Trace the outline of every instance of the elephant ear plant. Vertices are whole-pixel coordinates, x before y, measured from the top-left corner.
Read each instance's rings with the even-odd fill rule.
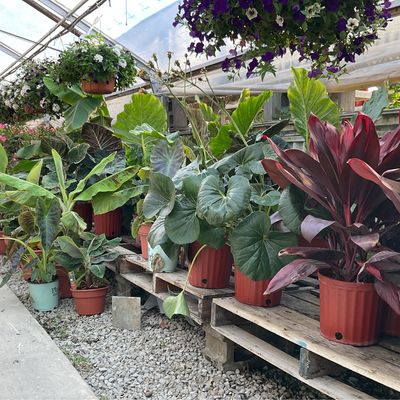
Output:
[[[32,269],[32,273],[30,279],[31,283],[47,283],[51,282],[55,279],[56,273],[54,258],[56,251],[54,243],[60,231],[61,209],[57,199],[52,199],[38,198],[35,210],[35,223],[37,227],[40,239],[41,247],[41,254],[37,254],[27,243],[19,239],[11,237],[6,237],[7,240],[15,242],[20,246],[14,253],[11,258],[11,268],[1,282],[0,287],[4,285],[18,268],[17,267],[20,263],[23,255],[27,253],[30,260],[24,267],[26,269]]]
[[[99,181],[88,187],[88,182],[93,176],[100,175],[107,165],[111,163],[115,157],[114,153],[103,159],[84,177],[78,182],[72,191],[68,192],[67,187],[65,174],[61,157],[57,151],[53,149],[52,154],[55,169],[59,188],[59,193],[54,193],[39,184],[41,163],[37,164],[28,176],[36,176],[35,182],[27,178],[26,180],[4,173],[0,173],[0,183],[15,189],[14,191],[6,191],[1,194],[1,198],[10,200],[23,205],[28,205],[40,198],[52,200],[57,198],[62,211],[61,224],[64,233],[79,235],[79,233],[86,229],[86,224],[78,214],[74,211],[74,207],[77,201],[87,201],[94,200],[97,196],[110,196],[119,190],[124,183],[132,179],[138,171],[138,167],[128,167]],[[104,212],[112,210],[116,202],[108,197],[101,200],[108,203],[103,208]]]
[[[270,152],[269,144],[256,143],[224,158],[203,172],[184,178],[180,185],[174,184],[173,179],[161,174],[152,174],[150,181],[150,189],[145,201],[145,211],[153,210],[158,216],[159,224],[154,224],[149,240],[158,243],[167,239],[177,244],[188,244],[197,240],[203,245],[194,257],[188,273],[188,278],[197,257],[206,245],[217,249],[229,241],[236,266],[249,277],[256,280],[270,278],[285,262],[277,257],[278,251],[283,247],[296,244],[296,234],[280,231],[271,223],[269,214],[279,202],[279,193],[267,184],[267,179],[260,160]],[[188,280],[183,291],[176,296],[169,296],[164,303],[164,310],[168,318],[175,314],[190,316],[184,295]]]
[[[328,248],[288,247],[279,253],[298,257],[279,271],[272,280],[266,293],[274,292],[319,270],[339,281],[352,282],[375,282],[376,291],[389,305],[394,311],[400,314],[400,290],[399,286],[400,266],[400,255],[381,246],[387,240],[387,236],[397,229],[400,215],[400,188],[398,182],[389,178],[397,178],[400,170],[400,127],[379,139],[372,120],[365,115],[358,114],[353,127],[349,122],[343,122],[341,134],[330,123],[321,122],[315,115],[310,117],[308,127],[310,133],[309,154],[303,151],[293,149],[282,151],[270,142],[279,160],[269,159],[263,161],[264,166],[269,173],[277,177],[281,183],[289,185],[284,191],[284,195],[287,200],[281,210],[282,217],[298,223],[303,237],[310,242],[318,235],[323,235],[327,240]],[[311,203],[317,206],[312,210],[304,206]],[[398,211],[394,210],[387,198],[392,201]]]

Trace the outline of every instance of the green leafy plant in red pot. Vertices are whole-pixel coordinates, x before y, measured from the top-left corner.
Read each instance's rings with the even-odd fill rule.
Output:
[[[368,180],[371,174],[379,177],[383,173],[388,174],[391,169],[400,167],[400,128],[386,134],[380,139],[377,135],[373,121],[365,115],[359,114],[356,118],[353,126],[348,122],[344,122],[340,134],[336,128],[312,115],[309,120],[308,127],[310,134],[309,153],[293,149],[283,151],[270,142],[279,160],[269,159],[262,161],[266,170],[285,184],[293,184],[284,189],[291,195],[285,218],[300,222],[302,236],[310,242],[318,235],[323,235],[328,240],[329,248],[296,247],[283,249],[279,254],[298,257],[279,271],[270,282],[266,293],[271,293],[318,271],[320,282],[320,326],[322,335],[331,340],[354,345],[368,345],[376,342],[380,331],[381,297],[395,312],[400,313],[399,289],[394,280],[400,271],[399,254],[381,246],[391,229],[398,224],[399,215],[387,199],[386,194],[392,202],[397,193],[383,186],[384,178],[379,180],[382,189]],[[400,203],[393,202],[398,211]],[[388,206],[393,212],[387,215]]]
[[[99,314],[104,311],[106,294],[108,289],[108,282],[104,277],[106,269],[106,263],[115,260],[118,255],[110,251],[120,243],[120,239],[107,240],[104,234],[99,236],[87,232],[82,234],[82,243],[76,244],[69,236],[62,236],[56,239],[61,251],[56,254],[56,261],[68,270],[72,276],[72,295],[75,301],[76,310],[79,315],[90,315]]]

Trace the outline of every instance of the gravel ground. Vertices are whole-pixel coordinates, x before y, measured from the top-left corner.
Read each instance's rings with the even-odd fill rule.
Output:
[[[61,300],[59,308],[53,311],[44,313],[35,312],[31,306],[26,283],[14,275],[9,283],[10,287],[49,334],[92,388],[100,400],[129,399],[182,400],[243,399],[315,399],[323,397],[316,392],[273,367],[264,370],[221,372],[202,356],[201,352],[205,344],[203,329],[197,326],[192,326],[182,319],[166,320],[155,310],[146,311],[142,317],[142,329],[138,331],[130,331],[117,329],[112,326],[111,301],[108,297],[106,310],[102,315],[81,317],[75,313],[72,299]]]

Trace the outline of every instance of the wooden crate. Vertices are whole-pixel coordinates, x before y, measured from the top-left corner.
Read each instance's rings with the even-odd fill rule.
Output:
[[[250,306],[240,303],[233,298],[224,298],[214,299],[212,304],[211,327],[218,334],[286,372],[308,385],[333,398],[340,399],[368,399],[372,397],[337,380],[334,376],[340,375],[344,368],[400,392],[400,354],[381,345],[366,347],[358,347],[348,346],[326,340],[320,335],[317,307],[318,297],[310,292],[298,291],[290,291],[284,293],[281,306],[270,308],[265,308]],[[295,356],[281,346],[277,346],[266,338],[269,334],[282,339],[286,342],[291,343],[299,352],[299,357]],[[249,326],[260,328],[265,334],[253,333]],[[309,308],[306,303],[314,305]]]
[[[227,297],[232,296],[234,292],[234,288],[216,289],[208,289],[198,288],[188,284],[186,288],[186,297],[192,319],[200,325],[209,322],[211,315],[211,303],[214,298]],[[153,277],[153,292],[157,295],[173,292],[177,293],[184,288],[188,272],[185,270],[177,270],[176,272],[170,273],[155,273]]]

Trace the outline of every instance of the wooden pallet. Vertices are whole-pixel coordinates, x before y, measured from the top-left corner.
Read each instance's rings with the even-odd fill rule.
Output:
[[[326,340],[320,334],[318,320],[312,317],[291,308],[294,304],[298,306],[306,300],[301,300],[286,292],[283,296],[283,305],[271,308],[264,308],[245,305],[232,298],[224,298],[214,299],[212,304],[211,327],[219,335],[236,344],[332,398],[339,399],[368,399],[372,397],[339,381],[334,377],[340,374],[344,368],[400,392],[400,354],[381,346],[359,347],[348,346]],[[295,356],[296,352],[291,352],[276,344],[276,338],[281,339],[295,347],[299,352],[299,357]],[[295,295],[307,298],[314,295],[300,291]],[[315,310],[308,314],[316,314]],[[251,329],[257,327],[258,331]]]
[[[233,296],[234,288],[216,289],[210,289],[198,288],[188,284],[185,291],[186,295],[186,299],[190,310],[192,319],[199,324],[203,324],[209,321],[211,316],[211,307],[212,299],[216,298]],[[153,277],[153,292],[159,295],[171,292],[177,293],[184,288],[188,272],[185,270],[177,270],[176,272],[170,273],[155,273]]]

